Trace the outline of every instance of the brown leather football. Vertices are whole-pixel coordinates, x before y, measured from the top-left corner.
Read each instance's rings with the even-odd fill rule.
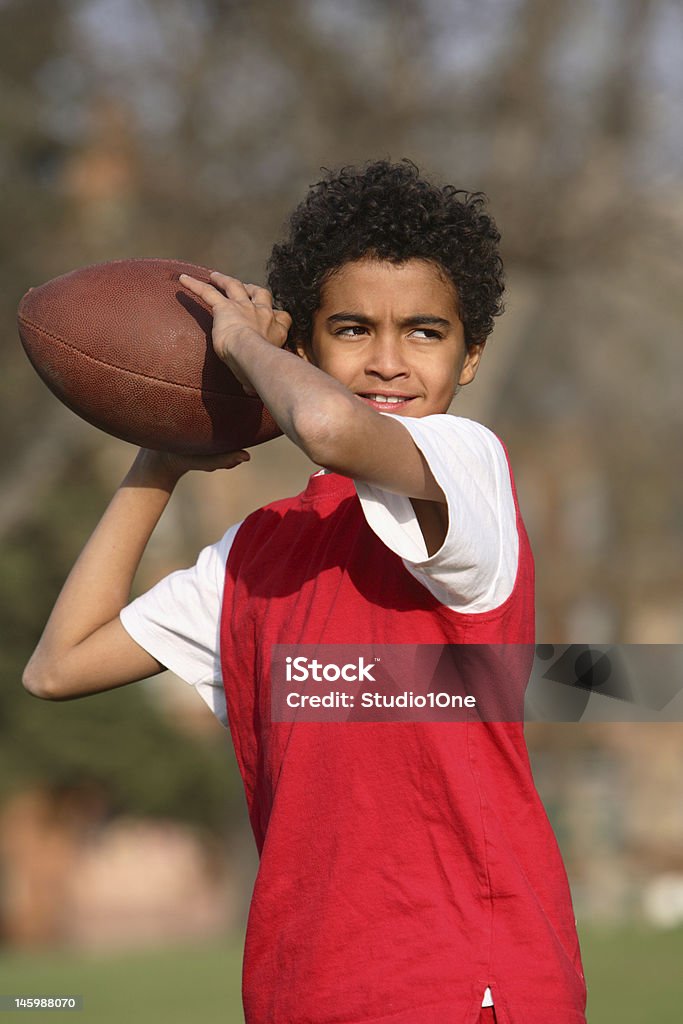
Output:
[[[78,269],[27,291],[18,308],[18,331],[28,357],[41,378],[61,401],[85,420],[106,432],[138,446],[187,454],[213,454],[256,445],[282,434],[260,399],[246,395],[239,383],[215,353],[211,341],[212,315],[203,302],[178,282],[180,272],[208,282],[209,269],[172,259],[136,258],[98,264]]]

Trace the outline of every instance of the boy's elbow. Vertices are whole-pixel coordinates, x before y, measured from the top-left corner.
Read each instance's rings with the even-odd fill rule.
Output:
[[[299,410],[294,417],[294,427],[298,444],[311,461],[326,468],[333,468],[339,461],[343,461],[343,452],[348,442],[350,418],[352,414],[351,397],[333,395]]]
[[[33,696],[46,700],[56,700],[63,696],[59,691],[53,676],[43,668],[32,658],[25,667],[22,677],[22,683],[25,690]]]
[[[47,681],[44,676],[33,667],[30,661],[25,668],[22,675],[22,684],[25,690],[32,695],[44,699],[49,699]]]

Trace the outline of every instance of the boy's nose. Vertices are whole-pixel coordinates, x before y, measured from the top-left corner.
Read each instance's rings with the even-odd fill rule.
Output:
[[[369,352],[365,369],[367,374],[374,374],[384,379],[392,379],[398,376],[407,376],[410,371],[405,359],[405,353],[400,339],[388,333],[378,333],[375,337]]]

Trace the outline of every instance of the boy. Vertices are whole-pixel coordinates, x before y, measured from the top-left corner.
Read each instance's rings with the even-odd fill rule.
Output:
[[[250,907],[244,959],[243,996],[247,1024],[477,1024],[579,1024],[584,1021],[585,989],[567,880],[555,840],[535,789],[520,722],[279,722],[271,716],[269,668],[273,644],[533,644],[533,562],[504,448],[487,427],[445,414],[458,387],[473,381],[504,290],[497,231],[479,196],[427,183],[412,163],[379,162],[330,174],[311,189],[291,218],[289,238],[272,250],[267,290],[215,273],[210,286],[186,277],[181,282],[212,307],[214,347],[249,392],[259,394],[286,435],[322,468],[301,495],[259,509],[201,553],[194,568],[173,574],[129,605],[130,587],[145,545],[179,477],[190,468],[230,468],[249,457],[244,451],[213,459],[188,459],[142,450],[68,579],[24,676],[29,691],[53,699],[75,697],[125,684],[170,668],[193,685],[231,731],[261,862]]]

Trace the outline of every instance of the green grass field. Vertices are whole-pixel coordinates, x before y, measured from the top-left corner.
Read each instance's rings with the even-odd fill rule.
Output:
[[[105,956],[86,956],[63,953],[41,954],[0,954],[0,995],[83,995],[84,1011],[58,1014],[58,1020],[72,1020],[77,1024],[181,1024],[198,1020],[203,1024],[242,1024],[240,994],[241,938],[206,945]],[[656,932],[634,927],[615,931],[581,928],[581,939],[589,993],[588,1024],[679,1024],[683,1016],[683,930]],[[22,1011],[9,1014],[6,1020],[46,1021],[56,1018],[45,1012]]]

